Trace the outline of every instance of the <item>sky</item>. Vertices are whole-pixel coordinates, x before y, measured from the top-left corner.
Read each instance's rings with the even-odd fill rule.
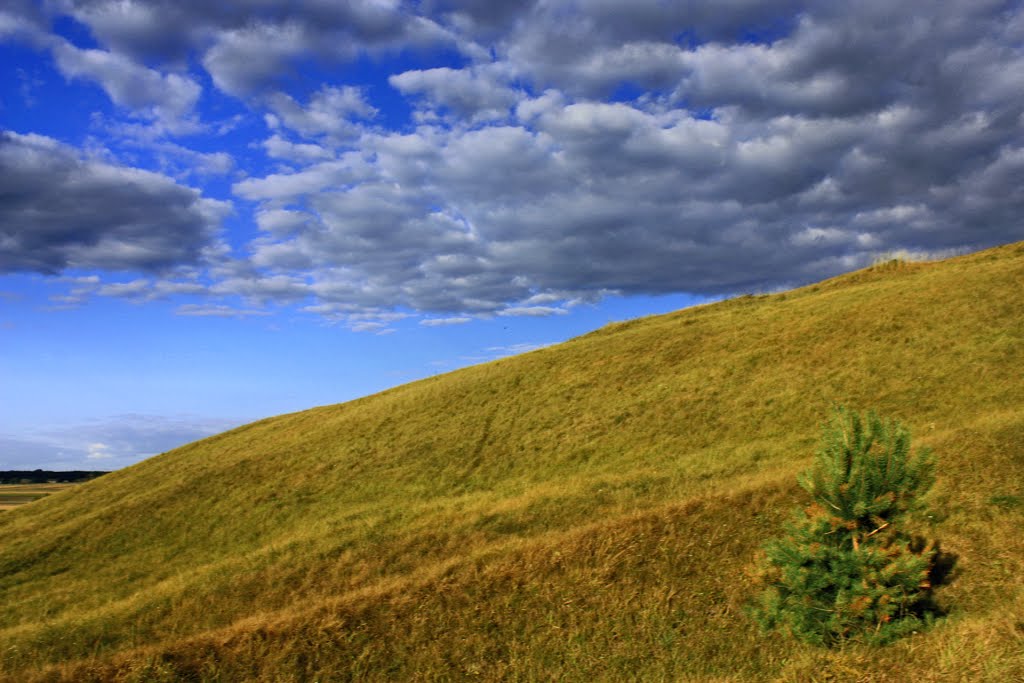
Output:
[[[513,3],[488,0],[245,0],[5,0],[0,7],[0,469],[113,469],[258,418],[351,399],[434,374],[556,343],[615,321],[668,311],[744,293],[777,291],[846,272],[892,256],[939,258],[1024,239],[1024,10],[1020,1],[989,0],[818,2],[794,0],[538,0]]]

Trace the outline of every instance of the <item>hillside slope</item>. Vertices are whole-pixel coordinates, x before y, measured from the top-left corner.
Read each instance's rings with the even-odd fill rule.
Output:
[[[1024,675],[1024,381],[1024,243],[939,262],[885,264],[783,294],[746,297],[607,327],[555,347],[435,377],[352,402],[264,420],[184,447],[0,516],[0,676],[10,680],[636,680],[816,680],[823,670],[841,680],[1011,680]],[[959,557],[957,579],[938,594],[951,613],[934,629],[878,651],[855,647],[826,652],[760,633],[742,615],[757,550],[802,499],[793,476],[810,462],[822,420],[836,402],[900,418],[936,453],[940,468],[930,516],[917,522]]]

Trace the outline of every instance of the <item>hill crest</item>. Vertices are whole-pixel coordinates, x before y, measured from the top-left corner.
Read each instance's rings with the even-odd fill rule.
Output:
[[[744,297],[606,327],[560,345],[415,382],[355,401],[271,418],[205,439],[0,516],[0,662],[9,680],[264,680],[316,678],[539,678],[800,679],[823,666],[878,676],[874,680],[937,680],[983,669],[991,679],[1024,671],[1016,634],[1004,619],[1024,620],[1024,591],[1008,587],[1024,568],[1020,471],[1024,433],[1024,389],[1012,369],[1024,366],[1024,243],[939,262],[883,264],[793,291]],[[760,545],[800,499],[792,480],[813,452],[821,420],[834,403],[874,408],[909,424],[918,440],[935,448],[941,467],[928,528],[972,570],[948,590],[951,617],[937,630],[884,651],[819,652],[759,635],[741,615],[749,569]],[[945,658],[935,679],[917,676],[941,657]]]

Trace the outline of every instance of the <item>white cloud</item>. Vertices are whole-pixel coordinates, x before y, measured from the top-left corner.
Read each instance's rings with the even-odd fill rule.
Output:
[[[87,450],[87,458],[90,460],[100,460],[111,459],[113,456],[110,451],[110,447],[104,443],[96,442],[88,445]]]
[[[355,135],[360,132],[360,127],[352,120],[372,118],[378,111],[365,100],[363,92],[358,88],[350,86],[337,87],[325,85],[313,94],[306,106],[302,106],[289,95],[278,92],[268,97],[268,105],[275,115],[274,121],[306,137],[328,136],[338,139]]]
[[[333,158],[334,152],[320,145],[304,143],[293,143],[275,134],[262,143],[268,155],[273,158],[300,163],[309,163]]]
[[[459,317],[435,318],[426,318],[419,321],[419,325],[431,327],[458,325],[465,324],[471,322],[474,318],[463,316],[457,316]]]
[[[195,281],[181,280],[156,280],[148,278],[138,278],[125,282],[116,282],[104,284],[90,289],[89,294],[94,294],[101,296],[126,299],[135,302],[142,302],[160,300],[180,295],[187,295],[200,296],[208,294],[211,289],[206,285]]]
[[[104,296],[131,298],[145,298],[152,290],[153,284],[151,280],[145,279],[136,279],[128,282],[107,284],[98,288],[97,293]]]
[[[176,314],[181,316],[227,318],[244,318],[256,316],[266,316],[271,315],[269,311],[253,309],[244,309],[224,304],[182,304],[176,310]]]
[[[0,39],[16,39],[26,40],[33,43],[42,43],[46,42],[45,36],[38,13],[38,8],[28,2],[16,0],[9,0],[7,6],[0,8]]]
[[[352,153],[344,155],[340,160],[323,162],[306,168],[299,172],[274,174],[261,178],[251,178],[236,183],[232,188],[235,194],[250,200],[283,200],[317,193],[334,187],[347,185],[367,178],[366,165],[360,156]]]
[[[462,69],[440,68],[407,71],[390,77],[388,82],[406,95],[423,95],[427,109],[436,115],[450,113],[454,120],[472,123],[503,120],[509,116],[510,110],[523,96],[504,83],[509,75],[499,69],[479,67]]]
[[[248,95],[262,87],[266,82],[276,80],[292,59],[303,53],[306,47],[308,36],[303,26],[295,21],[280,24],[260,23],[224,30],[218,33],[216,43],[203,55],[203,63],[217,88],[226,93],[240,97]]]
[[[284,275],[267,275],[255,274],[247,277],[230,277],[222,280],[210,288],[211,293],[221,296],[240,296],[251,302],[262,305],[272,302],[283,302],[292,303],[300,301],[310,296],[310,287],[306,281],[299,277]]]
[[[545,317],[553,315],[563,315],[568,313],[567,309],[547,306],[513,306],[508,308],[498,311],[498,315],[503,316],[518,316]]]
[[[296,62],[304,58],[316,58],[333,63],[348,62],[363,54],[373,55],[410,48],[447,47],[469,47],[434,20],[408,12],[409,5],[387,2],[355,3],[325,3],[310,1],[286,9],[279,20],[253,21],[247,13],[233,8],[221,13],[211,12],[201,18],[211,23],[208,31],[214,38],[213,44],[205,53],[202,61],[217,87],[225,92],[241,98],[269,91]],[[200,43],[194,36],[189,42]]]
[[[309,223],[314,217],[304,211],[270,208],[266,208],[256,212],[256,221],[259,228],[264,231],[278,237],[285,237],[296,233]]]
[[[145,118],[156,120],[171,129],[182,125],[182,120],[190,116],[201,93],[201,87],[191,78],[173,73],[164,74],[136,63],[122,55],[98,49],[81,49],[65,41],[54,42],[52,50],[57,65],[62,74],[69,78],[83,78],[97,82],[104,90],[114,103],[132,110]]]

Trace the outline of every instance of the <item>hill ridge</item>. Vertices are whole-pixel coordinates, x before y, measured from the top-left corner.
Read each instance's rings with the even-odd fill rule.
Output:
[[[269,418],[200,441],[0,516],[0,670],[11,680],[312,680],[319,676],[374,680],[447,678],[680,679],[801,680],[824,665],[837,673],[859,667],[875,680],[942,680],[980,671],[992,681],[1024,672],[1016,631],[999,626],[1008,617],[1024,625],[1024,592],[1006,588],[1024,567],[1020,525],[1023,502],[1024,388],[1011,370],[1024,366],[1024,242],[938,262],[885,264],[786,292],[743,297],[610,326],[551,347],[400,386],[356,401]],[[792,477],[808,462],[827,408],[836,403],[873,408],[909,423],[918,442],[936,446],[941,476],[932,497],[935,516],[917,521],[960,555],[969,571],[940,597],[954,606],[946,624],[876,656],[865,651],[819,652],[758,634],[740,613],[758,546],[800,500]],[[364,591],[369,597],[359,622],[334,622],[308,616]],[[619,555],[590,553],[603,542],[631,547],[637,515],[668,530]],[[684,554],[701,532],[715,538],[704,565]],[[679,515],[682,500],[710,506],[715,515]],[[373,587],[392,583],[408,587],[374,602]],[[430,584],[431,568],[452,564],[454,574]],[[575,533],[593,536],[595,546],[569,546]],[[751,492],[747,510],[731,498],[740,487]],[[269,635],[276,614],[296,617]],[[536,552],[516,565],[515,547]],[[941,655],[946,663],[931,673],[925,664]]]

